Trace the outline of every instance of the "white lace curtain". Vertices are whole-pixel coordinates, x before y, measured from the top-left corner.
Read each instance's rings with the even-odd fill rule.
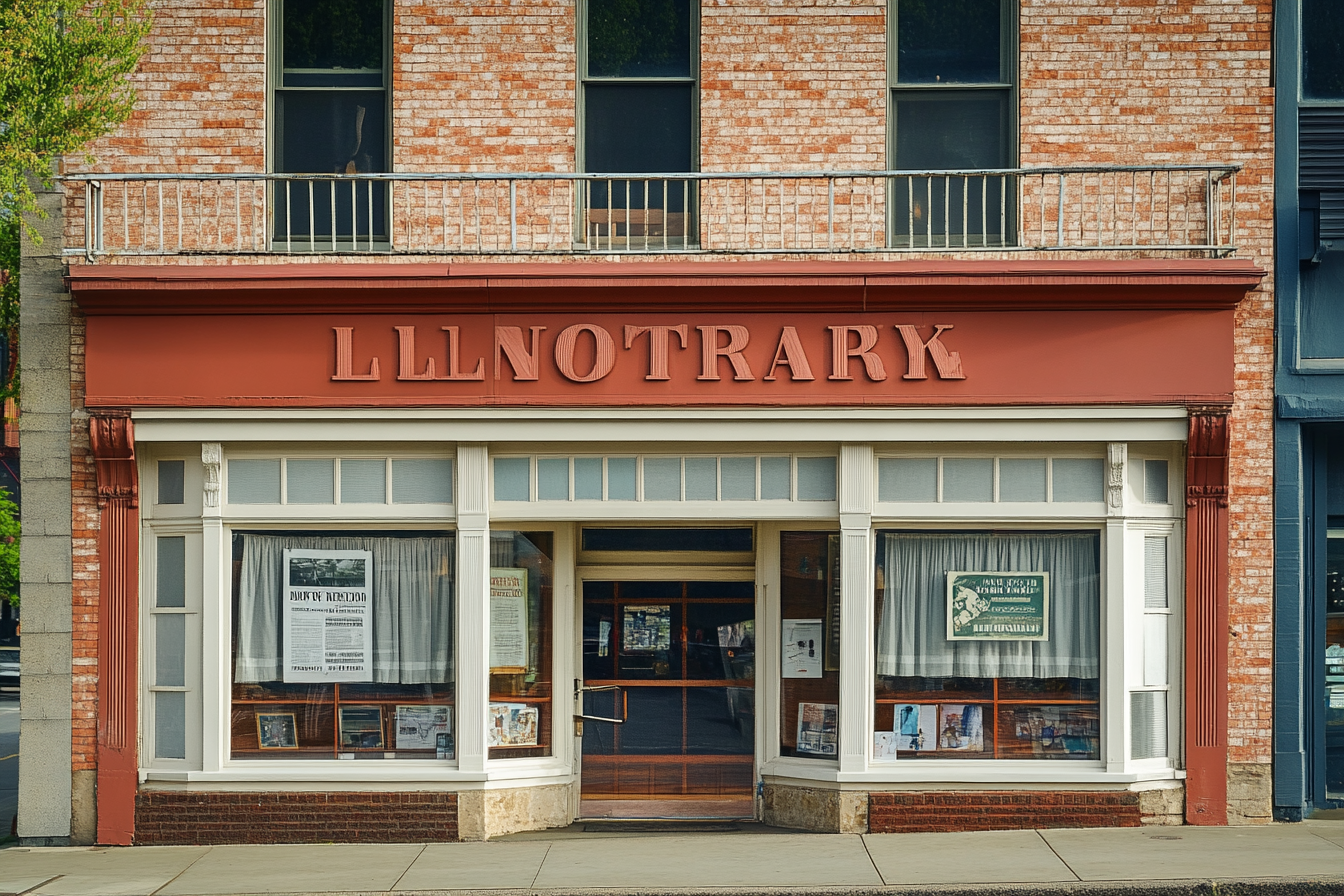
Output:
[[[283,680],[282,622],[283,554],[284,549],[363,550],[373,553],[373,652],[375,682],[409,684],[449,682],[452,674],[454,549],[453,537],[343,537],[244,535],[238,606],[235,682],[274,682]]]
[[[1099,678],[1100,587],[1099,574],[1099,536],[1095,533],[887,533],[879,558],[884,581],[877,631],[877,672],[878,676],[1084,678]],[[1049,641],[951,641],[947,639],[946,576],[949,571],[1050,572]]]

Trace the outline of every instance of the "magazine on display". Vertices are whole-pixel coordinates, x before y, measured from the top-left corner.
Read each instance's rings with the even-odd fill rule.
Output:
[[[838,755],[838,704],[799,703],[796,752],[833,758]]]
[[[288,683],[365,682],[372,680],[372,552],[356,550],[285,549],[282,554],[283,576],[283,680]]]
[[[451,708],[446,705],[396,705],[395,718],[396,729],[395,750],[423,750],[436,749],[438,734],[451,733]]]
[[[381,706],[339,706],[339,747],[344,750],[384,750],[385,746]]]
[[[537,707],[516,703],[490,703],[489,708],[489,723],[487,731],[487,747],[536,746],[538,742],[539,712]]]
[[[940,704],[938,708],[939,722],[938,749],[945,751],[970,752],[983,752],[983,707],[975,704]]]
[[[894,708],[894,730],[898,739],[898,749],[906,751],[929,752],[938,750],[938,706],[934,704],[897,704]]]

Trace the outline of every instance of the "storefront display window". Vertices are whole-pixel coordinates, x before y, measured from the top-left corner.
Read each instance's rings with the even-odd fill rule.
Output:
[[[234,759],[455,759],[454,655],[455,539],[451,533],[368,533],[282,534],[242,533],[234,535],[231,750]]]
[[[838,727],[840,651],[840,610],[839,535],[825,532],[783,532],[780,537],[781,665],[780,749],[782,756],[836,759],[838,754]]]
[[[1099,535],[1095,532],[885,532],[878,532],[876,582],[876,691],[874,759],[1100,759],[1100,620]]]
[[[490,536],[490,577],[489,714],[487,738],[490,759],[539,757],[551,755],[553,698],[552,675],[553,582],[554,532],[525,532],[495,531]]]

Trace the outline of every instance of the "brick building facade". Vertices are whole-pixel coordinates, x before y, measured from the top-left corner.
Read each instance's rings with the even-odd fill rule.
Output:
[[[1273,389],[1271,4],[966,2],[962,49],[943,43],[918,3],[633,4],[686,46],[646,38],[623,63],[601,1],[459,6],[386,0],[375,64],[343,65],[285,40],[322,2],[159,5],[131,121],[68,167],[24,288],[25,488],[69,496],[69,517],[25,519],[25,686],[69,696],[56,713],[25,701],[19,837],[27,842],[155,843],[329,837],[386,841],[406,806],[428,805],[442,822],[416,839],[473,839],[598,815],[724,814],[795,827],[846,831],[1139,823],[1264,823],[1271,817]],[[389,625],[375,605],[361,672],[298,673],[278,550],[395,565],[402,550],[438,551],[448,618],[425,659],[387,659]],[[1029,577],[1050,571],[1042,641],[954,641],[906,620],[943,614],[957,570]],[[492,580],[525,569],[517,662],[498,662],[508,607]],[[784,629],[816,619],[826,654],[789,672]],[[902,556],[946,550],[934,584],[902,585]],[[243,833],[224,807],[282,806]],[[340,142],[350,161],[319,168],[310,160]],[[197,831],[203,805],[229,817]],[[681,742],[656,741],[680,714]],[[382,487],[355,479],[383,463]],[[896,714],[913,706],[914,742]],[[714,487],[692,494],[708,462]]]

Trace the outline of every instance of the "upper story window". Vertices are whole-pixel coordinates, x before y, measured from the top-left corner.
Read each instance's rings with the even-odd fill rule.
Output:
[[[272,169],[280,173],[344,175],[379,173],[388,171],[387,0],[279,0],[271,58],[280,60],[272,72]],[[370,182],[337,185],[334,181],[278,181],[275,202],[276,240],[362,239],[386,239],[384,221],[385,193]]]
[[[1344,100],[1344,20],[1337,0],[1303,0],[1301,10],[1302,57],[1301,70],[1303,99],[1311,100]]]
[[[580,6],[583,51],[580,68],[583,131],[578,162],[582,171],[597,173],[671,174],[694,171],[697,167],[698,73],[698,16],[690,0],[589,0]],[[588,181],[581,204],[586,208],[584,242],[590,244],[661,245],[666,239],[680,246],[694,241],[695,183],[681,178],[630,179]]]
[[[909,171],[973,171],[1008,168],[1014,163],[1016,141],[1012,108],[1017,37],[1008,0],[893,0],[890,21],[891,144],[890,168]],[[893,229],[898,246],[904,243],[902,236],[928,239],[930,245],[944,245],[949,234],[972,245],[997,242],[1005,227],[1012,227],[1003,214],[1005,193],[1011,185],[1001,178],[910,178],[897,180],[893,188]]]

